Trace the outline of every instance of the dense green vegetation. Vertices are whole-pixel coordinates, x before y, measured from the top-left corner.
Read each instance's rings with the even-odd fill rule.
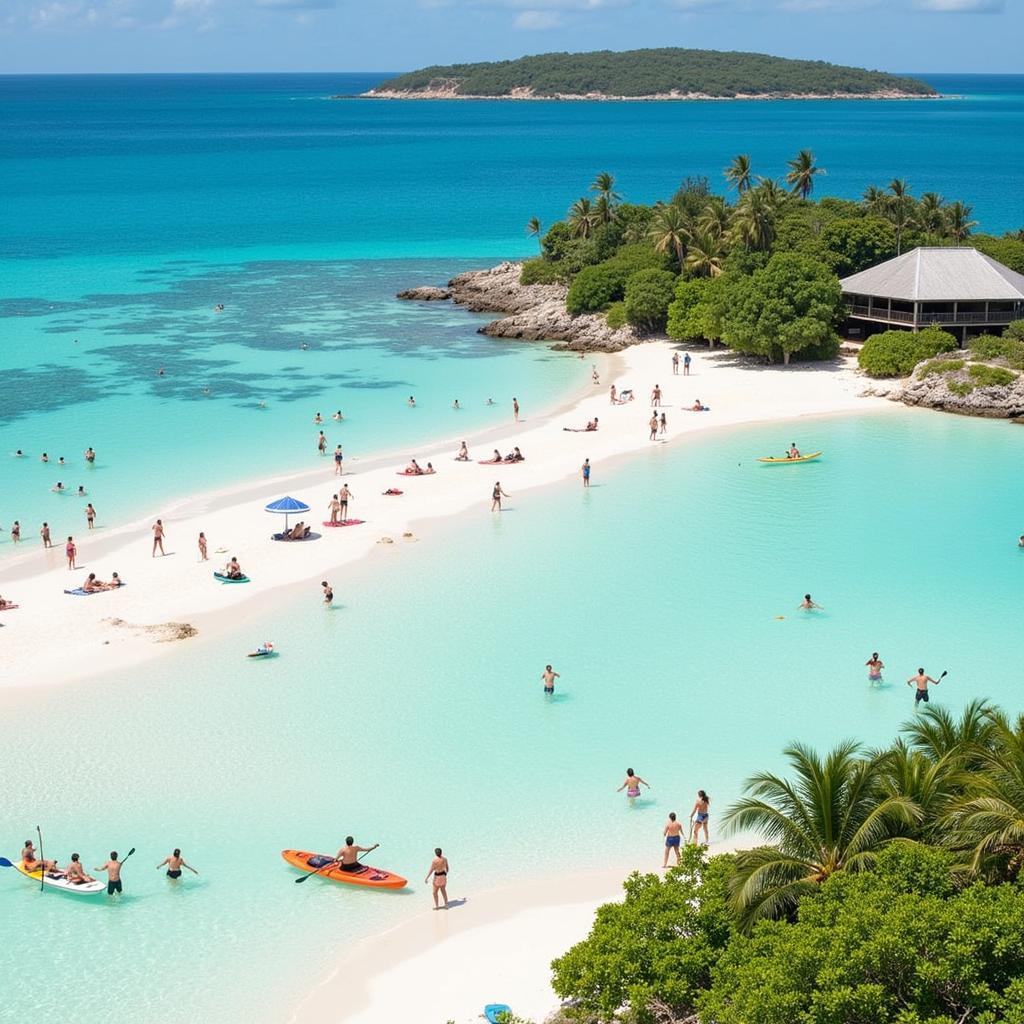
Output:
[[[744,796],[727,812],[725,826],[761,835],[767,845],[709,859],[702,848],[686,847],[682,865],[663,876],[634,874],[625,884],[625,901],[600,907],[589,937],[553,962],[555,991],[576,1003],[571,1018],[583,1024],[618,1021],[628,1024],[1020,1024],[1024,1020],[1024,715],[1014,719],[983,702],[972,702],[957,718],[942,708],[925,708],[888,749],[871,751],[847,742],[823,756],[797,743],[785,751],[790,769],[784,776],[762,771],[747,781]]]
[[[863,345],[858,355],[859,366],[870,376],[880,378],[904,377],[910,374],[916,364],[944,352],[952,351],[958,348],[956,337],[936,327],[928,327],[916,333],[900,330],[889,330],[872,335]]]
[[[866,95],[890,91],[927,97],[936,94],[932,88],[918,79],[815,61],[792,60],[762,54],[674,48],[663,48],[618,52],[550,53],[506,61],[432,66],[398,76],[377,86],[378,91],[420,91],[451,87],[460,95],[494,97],[511,95],[514,90],[528,89],[538,96],[601,94],[607,96],[644,97],[676,93],[685,95],[695,93],[717,97],[782,94],[795,96],[847,94]]]
[[[844,316],[839,279],[884,261],[913,246],[973,244],[997,258],[1024,263],[1024,233],[974,236],[970,206],[929,192],[916,199],[906,182],[896,178],[885,188],[869,187],[860,202],[830,197],[813,198],[816,185],[826,173],[809,150],[802,150],[789,162],[783,180],[756,175],[749,155],[738,155],[723,171],[728,193],[717,195],[706,177],[686,177],[670,199],[647,206],[623,202],[609,173],[597,175],[588,193],[571,203],[565,218],[545,229],[536,217],[527,222],[526,232],[540,240],[540,255],[523,263],[522,283],[567,283],[567,310],[574,315],[605,312],[612,328],[630,324],[641,331],[665,331],[674,339],[715,343],[774,362],[830,358],[838,351],[837,329]],[[860,365],[873,376],[904,376],[920,361],[958,346],[953,336],[931,328],[917,335],[892,330],[867,342]],[[1015,357],[1024,364],[1024,339]]]

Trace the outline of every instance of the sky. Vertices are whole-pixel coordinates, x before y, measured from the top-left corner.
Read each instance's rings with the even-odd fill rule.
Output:
[[[671,46],[753,51],[902,72],[1021,72],[1020,42],[1024,37],[1024,0],[0,0],[0,73],[284,71],[402,71],[433,64],[512,58],[532,53]]]

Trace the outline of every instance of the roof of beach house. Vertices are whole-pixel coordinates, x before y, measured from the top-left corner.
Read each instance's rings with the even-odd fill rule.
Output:
[[[998,300],[1024,301],[1024,276],[975,249],[968,247],[921,247],[840,280],[844,293],[878,296],[909,301],[975,301]]]

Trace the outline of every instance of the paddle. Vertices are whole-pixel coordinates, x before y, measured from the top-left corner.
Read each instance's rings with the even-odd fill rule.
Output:
[[[4,857],[0,856],[0,867],[9,868],[15,866],[11,861]]]
[[[40,827],[37,824],[37,832],[39,840],[39,848],[40,850],[39,857],[42,867],[40,874],[40,891],[44,891],[44,881],[46,872],[43,851],[43,846]]]
[[[295,884],[300,884],[312,877],[320,873],[334,864],[338,863],[337,857],[311,873],[306,874],[294,880]],[[366,851],[357,857],[357,863],[361,861],[366,852],[370,852],[371,851]]]

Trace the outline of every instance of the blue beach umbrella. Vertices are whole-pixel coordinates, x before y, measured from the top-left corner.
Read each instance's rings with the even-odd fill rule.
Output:
[[[288,515],[291,513],[302,513],[310,511],[310,506],[299,500],[289,496],[285,496],[266,505],[265,510],[272,513],[281,514],[285,514],[285,531],[288,531]]]

